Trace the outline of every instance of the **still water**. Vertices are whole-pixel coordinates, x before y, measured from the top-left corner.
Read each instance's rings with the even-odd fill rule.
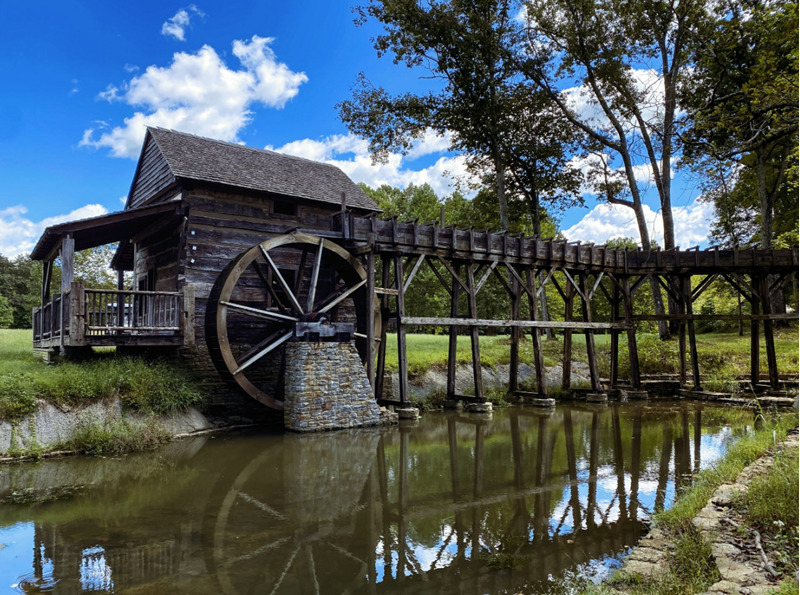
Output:
[[[672,503],[676,492],[700,469],[713,465],[750,419],[739,412],[684,402],[605,405],[567,404],[552,410],[517,408],[497,411],[490,417],[461,413],[428,414],[414,425],[307,435],[269,433],[263,430],[202,437],[175,443],[157,452],[115,459],[70,458],[0,468],[0,592],[256,593],[538,593],[556,588],[567,577],[603,578],[643,534],[648,517]]]

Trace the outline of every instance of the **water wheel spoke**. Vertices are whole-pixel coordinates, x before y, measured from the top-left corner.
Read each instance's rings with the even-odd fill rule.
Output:
[[[274,321],[285,322],[297,322],[300,320],[296,317],[290,316],[268,310],[246,306],[245,305],[227,301],[218,302],[222,305],[240,312],[254,317],[263,318]]]
[[[274,595],[278,590],[289,571],[300,548],[299,544],[294,550],[287,564],[277,582],[274,586],[271,592],[271,595]]]
[[[314,303],[318,281],[324,245],[324,241],[321,237],[315,258],[312,274],[309,284],[309,290],[307,302],[307,307],[308,311],[313,311]]]
[[[221,564],[221,567],[227,568],[239,562],[246,561],[285,544],[290,541],[290,537],[284,537],[271,543],[267,544],[247,553],[226,561]]]
[[[237,368],[233,373],[234,375],[240,373],[279,346],[291,337],[293,331],[281,328],[268,336],[250,349],[236,361]]]
[[[319,595],[320,591],[320,587],[316,572],[315,562],[312,549],[310,545],[306,544],[305,549],[308,558],[310,569],[310,574],[313,581],[314,589],[314,594]]]
[[[354,285],[349,288],[344,292],[340,294],[331,301],[325,304],[319,311],[319,313],[325,313],[340,303],[366,284],[368,280],[364,279],[358,283]]]
[[[289,286],[286,280],[270,256],[267,250],[262,246],[260,246],[260,250],[266,261],[272,270],[285,294],[290,300],[293,306],[300,315],[305,314],[305,312],[298,300],[293,290]]]
[[[287,517],[278,511],[266,504],[244,492],[237,490],[236,495],[244,500],[277,519],[283,521],[288,521]]]

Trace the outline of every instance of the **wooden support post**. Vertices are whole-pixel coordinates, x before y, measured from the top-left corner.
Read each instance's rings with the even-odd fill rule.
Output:
[[[511,336],[510,353],[509,386],[510,392],[519,391],[519,350],[520,328],[515,326],[510,329]],[[521,297],[521,288],[519,282],[514,275],[512,276],[511,283],[512,292],[511,296],[511,320],[519,320]]]
[[[481,402],[485,401],[482,380],[482,369],[480,356],[479,333],[479,327],[472,325],[470,329],[473,372],[473,376],[475,392],[475,397]],[[467,263],[465,267],[466,271],[466,280],[468,295],[468,311],[470,318],[477,319],[477,310],[476,295],[474,279],[474,272],[471,263]]]
[[[572,330],[569,328],[564,328],[564,335],[562,369],[562,390],[569,390],[571,383],[571,372]],[[565,305],[565,312],[564,317],[566,322],[572,321],[574,294],[574,286],[568,281],[565,285],[564,297]]]
[[[621,281],[621,286],[624,316],[627,329],[627,338],[629,357],[632,389],[641,389],[641,378],[640,373],[637,342],[636,341],[636,331],[633,324],[633,318],[632,295],[630,289],[630,280],[628,276],[624,276]]]
[[[772,321],[770,318],[765,318],[763,324],[769,378],[770,388],[773,390],[779,390],[779,375],[778,373]],[[762,313],[766,316],[771,315],[771,306],[768,277],[765,274],[759,277],[759,291],[761,295],[761,305]]]
[[[619,379],[619,342],[620,330],[615,328],[611,330],[610,353],[610,382],[612,387],[617,386]],[[611,322],[615,323],[619,321],[620,315],[619,309],[620,297],[619,281],[613,278],[613,283],[611,301]]]
[[[71,234],[67,234],[62,238],[61,252],[60,256],[61,260],[62,273],[61,292],[66,294],[69,290],[74,279],[74,239]]]
[[[381,294],[381,319],[380,340],[378,344],[378,350],[376,367],[375,390],[376,398],[382,399],[384,395],[385,364],[387,333],[389,319],[388,294]],[[382,289],[388,289],[390,285],[390,262],[385,256],[382,260]]]
[[[450,400],[454,399],[455,393],[457,350],[458,327],[451,325],[449,329],[447,387],[447,399]],[[461,286],[455,275],[459,275],[460,265],[457,263],[453,263],[453,272],[451,297],[451,318],[459,318],[459,299]]]
[[[117,289],[119,293],[117,293],[116,316],[116,325],[121,328],[125,326],[125,296],[121,293],[124,289],[124,272],[121,270],[117,270]],[[184,332],[184,337],[186,336]]]
[[[67,309],[68,315],[68,319],[62,318],[61,324],[62,330],[61,334],[62,338],[62,345],[77,346],[81,346],[85,345],[86,322],[85,317],[85,295],[82,283],[73,281],[70,285],[68,298],[69,308]],[[69,338],[68,342],[64,340],[64,329],[68,329]],[[66,296],[62,302],[63,309],[63,303],[67,301]]]
[[[183,315],[181,318],[181,323],[183,334],[184,346],[195,346],[195,286],[186,284],[183,289]]]
[[[547,388],[544,361],[541,344],[541,338],[542,334],[540,328],[534,327],[531,330],[532,347],[534,364],[534,369],[537,381],[537,392],[540,398],[547,398]],[[534,321],[537,320],[537,306],[535,297],[534,272],[530,269],[526,269],[525,274],[525,279],[528,290],[527,292],[530,318]],[[540,288],[543,294],[544,290]]]
[[[394,258],[396,286],[398,292],[396,298],[396,306],[397,318],[396,323],[397,329],[398,354],[399,400],[402,405],[406,404],[408,397],[408,370],[406,344],[406,329],[402,318],[405,316],[403,263],[402,256],[396,254]]]
[[[693,385],[693,389],[699,391],[701,387],[698,356],[692,303],[692,291],[691,276],[688,275],[683,278],[684,298],[686,310],[688,317],[688,327],[690,354],[692,369]]]
[[[376,385],[375,374],[375,253],[371,248],[367,255],[367,275],[366,298],[367,302],[366,306],[367,314],[366,343],[366,361],[367,359],[366,371],[369,381],[374,391]]]
[[[686,359],[686,336],[687,322],[685,318],[681,318],[679,322],[679,379],[681,386],[685,385],[687,380]],[[671,278],[673,286],[677,286],[677,292],[681,295],[680,308],[680,313],[685,315],[687,311],[686,297],[683,289],[680,285],[681,281],[677,278]]]
[[[594,339],[594,335],[591,329],[585,329],[585,338],[592,390],[600,393],[601,389]],[[582,312],[584,322],[591,322],[591,305],[588,296],[586,279],[587,274],[582,272],[579,277],[578,282],[581,296]]]
[[[42,276],[41,299],[41,307],[44,307],[50,299],[51,294],[51,290],[50,286],[52,277],[53,265],[54,264],[52,260],[48,260],[43,263]]]
[[[750,283],[752,290],[750,295],[751,315],[750,329],[751,383],[754,386],[760,382],[760,357],[759,334],[759,320],[751,316],[758,314],[760,309],[760,299],[759,280],[755,275],[751,275]]]

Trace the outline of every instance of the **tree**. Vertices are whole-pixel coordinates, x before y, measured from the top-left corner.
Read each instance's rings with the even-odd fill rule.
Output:
[[[755,207],[759,216],[758,240],[761,248],[773,247],[776,234],[775,217],[777,204],[789,211],[781,218],[783,223],[797,221],[798,91],[798,4],[777,0],[728,0],[717,4],[715,18],[709,20],[694,50],[695,69],[682,86],[682,101],[690,111],[690,126],[686,134],[686,157],[697,167],[711,161],[713,167],[728,169],[727,182],[731,192],[718,192],[716,202],[718,216]],[[756,205],[749,197],[757,198]]]
[[[610,153],[621,162],[628,195],[608,193],[609,186],[603,187],[601,193],[609,202],[631,208],[636,216],[641,244],[646,247],[650,244],[636,168],[640,154],[649,166],[659,196],[666,249],[675,248],[671,195],[671,168],[676,152],[678,81],[689,67],[689,43],[693,25],[704,9],[700,0],[622,0],[612,3],[595,0],[532,0],[527,4],[529,43],[526,54],[520,57],[523,71],[551,100],[564,116],[599,148]],[[653,287],[656,311],[662,314],[663,306],[658,302],[660,293]],[[665,325],[659,325],[662,336],[668,335]],[[579,102],[589,109],[579,109]]]
[[[0,294],[0,329],[10,328],[14,319],[14,312],[8,299],[4,296]]]
[[[40,305],[41,263],[33,261],[26,255],[21,255],[12,260],[0,255],[0,294],[6,297],[13,311],[13,320],[10,325],[11,328],[32,328],[32,312],[33,308]]]
[[[514,17],[520,5],[512,0],[471,0],[431,1],[423,5],[413,0],[375,0],[357,9],[361,23],[372,17],[383,25],[385,33],[375,39],[374,46],[380,56],[391,52],[395,62],[427,69],[436,89],[424,94],[407,93],[393,98],[384,89],[375,87],[361,73],[351,99],[338,104],[340,117],[352,132],[369,139],[373,153],[379,157],[390,151],[406,152],[414,140],[431,130],[450,139],[452,149],[470,157],[472,168],[492,173],[499,213],[499,229],[509,229],[508,174],[512,172],[515,188],[538,181],[546,171],[554,176],[563,169],[542,167],[537,163],[549,160],[549,156],[530,159],[528,155],[546,145],[551,152],[565,154],[561,140],[552,141],[551,135],[539,135],[538,143],[520,142],[520,137],[539,116],[536,102],[519,103],[522,97],[535,97],[536,90],[525,84],[513,59],[513,49],[519,40],[519,25]],[[544,184],[537,194],[544,195],[551,189]]]

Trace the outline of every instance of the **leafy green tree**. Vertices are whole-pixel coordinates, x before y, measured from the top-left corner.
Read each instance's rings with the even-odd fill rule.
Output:
[[[682,87],[682,101],[690,111],[690,127],[687,132],[686,157],[696,165],[711,161],[712,166],[726,171],[727,188],[718,189],[714,199],[722,230],[729,231],[731,226],[724,217],[755,209],[758,213],[758,240],[762,248],[773,247],[776,236],[776,221],[780,221],[781,233],[796,233],[797,207],[798,107],[798,8],[796,3],[779,0],[728,0],[716,4],[714,18],[708,21],[694,49],[695,68]]]
[[[541,177],[557,178],[568,163],[562,139],[550,133],[566,134],[566,127],[553,125],[553,118],[545,119],[539,111],[542,102],[535,102],[536,90],[524,83],[511,50],[520,39],[519,23],[514,19],[520,3],[512,0],[459,0],[419,3],[414,0],[374,0],[357,9],[361,22],[375,18],[384,28],[384,33],[374,40],[378,55],[393,54],[395,63],[403,63],[408,67],[425,69],[433,80],[431,92],[418,94],[410,93],[392,97],[383,89],[372,85],[363,74],[359,77],[352,99],[338,105],[340,116],[351,131],[370,140],[372,150],[379,158],[389,151],[407,152],[414,141],[430,130],[449,137],[452,149],[468,156],[471,167],[478,172],[491,172],[499,213],[499,229],[510,229],[509,172],[515,189],[522,187],[534,198],[551,195],[551,183],[541,183]]]
[[[75,280],[83,283],[85,287],[99,289],[115,289],[117,285],[117,273],[109,267],[117,248],[117,244],[109,244],[76,252],[74,257],[75,275]]]
[[[14,312],[8,299],[4,296],[0,294],[0,329],[10,328],[14,319]]]
[[[10,325],[11,328],[32,328],[32,309],[40,304],[41,264],[33,261],[26,255],[21,255],[12,260],[0,255],[0,294],[6,297],[13,312],[13,320]]]

